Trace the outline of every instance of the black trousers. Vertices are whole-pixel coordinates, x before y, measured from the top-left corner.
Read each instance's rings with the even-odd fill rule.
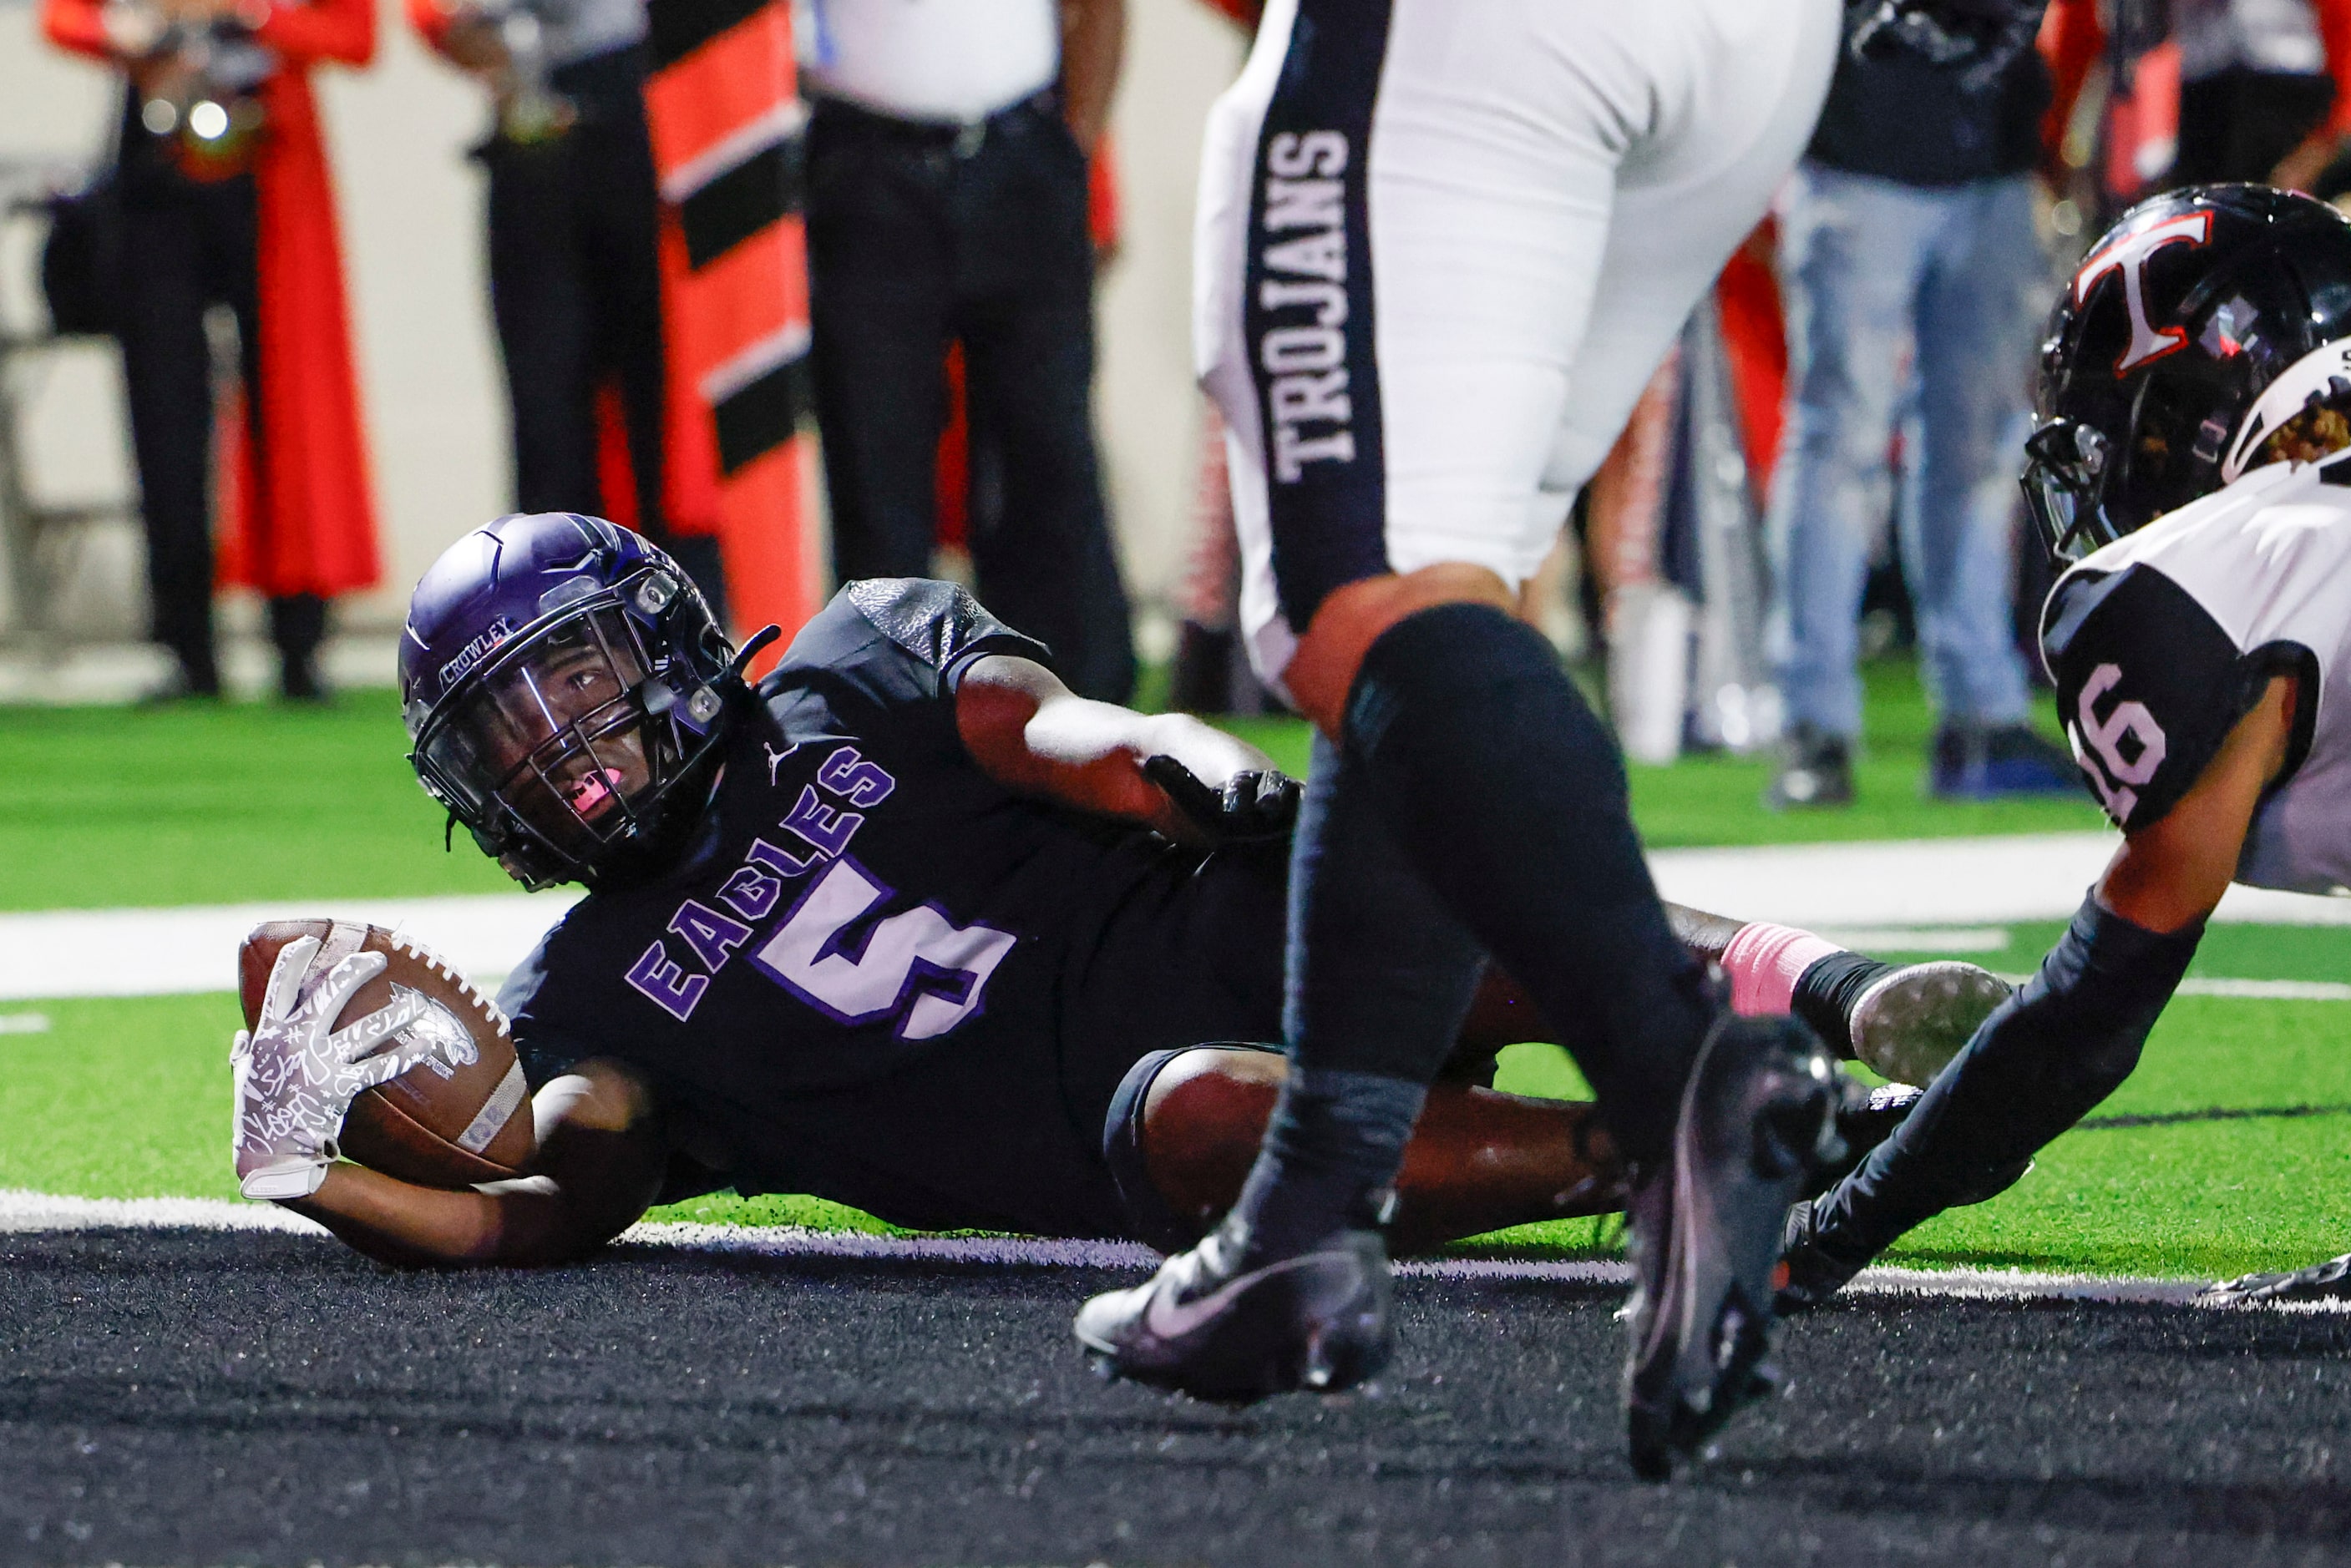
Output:
[[[610,514],[599,472],[595,400],[600,386],[616,385],[622,407],[639,528],[677,557],[724,618],[723,579],[716,540],[672,535],[664,513],[665,359],[657,241],[657,187],[643,98],[646,64],[643,49],[631,47],[559,68],[551,85],[576,103],[580,119],[567,135],[530,147],[495,140],[478,151],[488,175],[486,227],[491,299],[507,379],[512,420],[515,496],[518,511]]]
[[[1110,536],[1091,418],[1094,348],[1086,162],[1054,106],[1041,99],[1000,113],[976,132],[909,124],[828,101],[818,105],[810,132],[808,207],[815,389],[831,503],[834,568],[841,578],[926,575],[935,538],[935,452],[946,413],[943,365],[949,342],[964,345],[976,475],[998,489],[976,498],[972,546],[980,597],[1008,624],[1047,643],[1067,684],[1085,696],[1124,701],[1135,679],[1128,607]]]
[[[119,184],[123,226],[120,333],[148,556],[152,637],[178,658],[191,687],[206,691],[218,686],[212,616],[214,566],[212,527],[214,408],[213,360],[204,319],[211,306],[226,306],[236,320],[248,430],[258,476],[272,441],[288,436],[267,429],[261,416],[256,204],[250,174],[216,182],[190,181],[133,122],[125,128]],[[287,667],[307,670],[325,632],[326,601],[307,593],[270,600],[270,632]]]
[[[2174,185],[2225,182],[2266,182],[2276,163],[2317,128],[2332,107],[2333,83],[2326,76],[2283,74],[2234,67],[2181,86],[2176,157],[2168,180]]]

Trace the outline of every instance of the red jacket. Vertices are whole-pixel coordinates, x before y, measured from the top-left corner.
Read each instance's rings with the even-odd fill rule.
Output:
[[[277,53],[284,67],[256,91],[268,119],[254,164],[257,200],[263,462],[259,468],[227,452],[230,470],[250,477],[238,490],[238,515],[223,518],[223,576],[275,596],[306,592],[329,597],[375,585],[381,573],[330,178],[307,67],[322,58],[361,67],[371,59],[376,32],[372,0],[269,0],[255,39]],[[44,28],[63,47],[110,60],[100,19],[101,0],[45,0]]]

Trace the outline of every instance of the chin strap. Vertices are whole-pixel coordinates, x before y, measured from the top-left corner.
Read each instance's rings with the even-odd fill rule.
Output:
[[[769,624],[749,637],[736,653],[721,677],[721,683],[743,684],[742,672],[761,651],[782,637],[781,628],[777,625]]]

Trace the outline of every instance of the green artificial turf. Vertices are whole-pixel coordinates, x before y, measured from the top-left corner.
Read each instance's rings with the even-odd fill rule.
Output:
[[[1885,1258],[1888,1263],[2211,1279],[2263,1268],[2294,1267],[2351,1249],[2351,1003],[2176,998],[2153,1033],[2136,1074],[2085,1125],[2051,1145],[2022,1183],[1989,1203],[1949,1212],[1907,1236]],[[1473,1251],[1505,1249],[1586,1257],[1615,1251],[1616,1224],[1583,1220],[1524,1226],[1469,1244]],[[1578,1098],[1582,1085],[1558,1051],[1521,1045],[1506,1054],[1505,1087]],[[2331,979],[2351,975],[2351,930],[2297,931],[2301,959],[2313,960],[2332,941]],[[2238,962],[2220,967],[2208,952],[2199,970],[2229,978],[2295,979],[2322,977]]]
[[[1921,792],[1934,717],[1911,662],[1887,659],[1865,665],[1865,738],[1855,766],[1856,804],[1843,810],[1775,813],[1761,804],[1774,764],[1767,753],[1746,757],[1692,754],[1669,766],[1630,766],[1633,809],[1645,841],[1654,848],[2095,830],[2104,821],[2084,790],[2055,798],[1972,804],[1936,802]],[[1303,722],[1289,719],[1231,720],[1228,727],[1268,752],[1284,769],[1303,774],[1310,736]],[[2037,722],[2053,740],[2060,740],[2049,698],[2038,697]]]
[[[0,818],[0,909],[85,908],[497,891],[511,885],[463,839],[443,855],[440,817],[404,766],[404,739],[391,692],[352,691],[319,711],[249,704],[159,711],[0,709],[0,774],[12,780],[12,809]],[[2300,1262],[2351,1245],[2343,1197],[2351,1183],[2351,1004],[2181,998],[2158,1027],[2140,1072],[2100,1115],[2187,1119],[2074,1132],[2047,1151],[2032,1176],[1996,1202],[1938,1220],[1907,1241],[1896,1260],[2200,1276]],[[0,1003],[0,1186],[89,1196],[234,1196],[226,1153],[233,999],[224,995]],[[1724,844],[2089,828],[2098,820],[2086,803],[2069,800],[1961,807],[1925,801],[1917,791],[1931,716],[1907,664],[1872,666],[1861,805],[1850,812],[1781,817],[1760,808],[1767,761],[1702,757],[1632,774],[1636,815],[1653,845]],[[2209,933],[2192,975],[2292,980],[2351,980],[2351,930],[2223,926]],[[671,1220],[887,1230],[868,1217],[815,1199],[717,1195],[658,1212]],[[1524,1228],[1479,1243],[1552,1253],[1613,1250],[1614,1226],[1575,1221]],[[1527,1093],[1580,1094],[1573,1070],[1556,1049],[1522,1045],[1506,1054],[1503,1086]],[[1969,956],[2001,972],[2028,972],[2061,928],[2043,921],[2005,927],[2005,946]],[[1304,770],[1307,734],[1294,720],[1234,722],[1287,767]],[[46,1033],[8,1032],[5,1021],[32,1012],[50,1019]],[[2310,1114],[2204,1117],[2212,1109]]]
[[[404,764],[405,736],[391,691],[359,690],[318,711],[271,704],[186,705],[162,710],[0,708],[0,776],[11,780],[11,809],[0,817],[0,910],[405,896],[503,890],[512,885],[458,833],[454,853],[442,853],[444,820]],[[2085,797],[1972,805],[1934,803],[1918,793],[1931,718],[1911,666],[1891,660],[1868,667],[1867,746],[1858,767],[1860,803],[1848,812],[1772,815],[1759,804],[1771,768],[1767,758],[1692,757],[1673,767],[1631,770],[1635,818],[1654,846],[1923,836],[2092,828],[2100,821]],[[1306,726],[1291,719],[1232,720],[1230,726],[1302,776],[1308,753]]]
[[[2310,1262],[2351,1243],[2351,1003],[2182,997],[2165,1014],[2133,1079],[2085,1127],[2059,1140],[2019,1187],[1991,1203],[1944,1216],[1905,1240],[1888,1262],[2200,1278]],[[234,1000],[226,995],[0,1004],[0,1018],[37,1011],[51,1021],[47,1033],[0,1034],[0,1187],[95,1197],[234,1197],[225,1148],[230,1101],[225,1044],[235,1023]],[[2234,978],[2304,979],[2351,976],[2351,929],[2234,928],[2214,930],[2197,972]],[[720,1195],[656,1210],[654,1220],[889,1231],[867,1215],[812,1198]],[[1587,1256],[1616,1251],[1616,1223],[1584,1220],[1520,1227],[1467,1245],[1471,1252]],[[1504,1053],[1501,1088],[1580,1098],[1582,1083],[1556,1048],[1524,1044]],[[2019,929],[2021,939],[2054,934],[2046,927]]]
[[[0,815],[0,909],[98,908],[496,891],[513,884],[459,832],[454,853],[443,854],[444,817],[410,772],[395,693],[385,689],[348,691],[322,710],[270,704],[182,705],[161,710],[0,708],[0,776],[9,780],[9,808]]]

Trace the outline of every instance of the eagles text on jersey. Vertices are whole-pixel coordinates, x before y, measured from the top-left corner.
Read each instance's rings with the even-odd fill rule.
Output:
[[[1279,1019],[1279,941],[1219,945],[1213,933],[1280,930],[1280,857],[1184,850],[1134,825],[1098,819],[1010,792],[973,762],[959,737],[953,693],[965,670],[987,653],[1049,659],[950,584],[894,580],[852,583],[802,631],[729,738],[715,800],[676,865],[649,883],[600,889],[566,914],[501,995],[534,1085],[591,1055],[629,1063],[701,1144],[721,1147],[738,1190],[817,1193],[916,1226],[1119,1234],[1127,1223],[1101,1153],[1103,1114],[1128,1066],[1152,1050],[1238,1035]]]

